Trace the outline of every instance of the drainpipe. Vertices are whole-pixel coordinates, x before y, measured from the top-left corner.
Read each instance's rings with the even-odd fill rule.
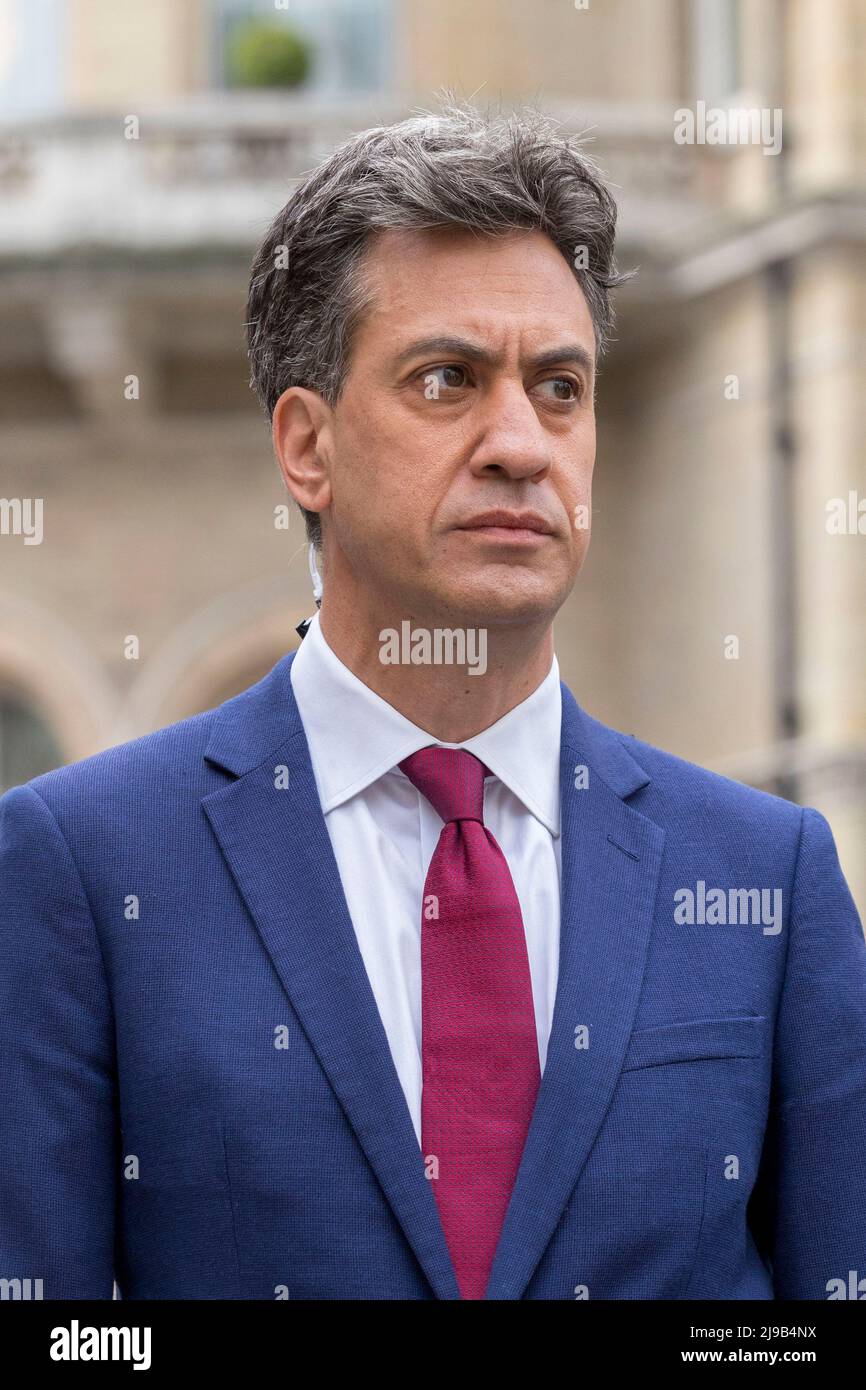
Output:
[[[799,702],[797,620],[796,483],[798,449],[794,421],[791,339],[792,292],[795,268],[792,258],[786,257],[770,262],[763,271],[767,305],[768,375],[770,394],[770,433],[769,450],[772,586],[774,639],[773,672],[776,740],[782,741],[796,738],[802,732]],[[769,91],[772,106],[783,109],[781,153],[773,157],[776,203],[784,202],[788,184],[789,133],[785,129],[784,95],[787,18],[784,0],[776,0]],[[798,801],[799,779],[795,771],[781,771],[776,778],[775,793],[793,801]]]
[[[790,349],[790,327],[793,266],[790,257],[769,263],[764,272],[767,299],[770,405],[770,446],[769,451],[773,622],[774,648],[773,670],[776,741],[796,738],[800,731],[798,676],[795,527],[796,523],[795,494],[797,444],[794,431]],[[796,800],[793,774],[780,773],[778,781],[789,785],[778,788],[778,794]]]

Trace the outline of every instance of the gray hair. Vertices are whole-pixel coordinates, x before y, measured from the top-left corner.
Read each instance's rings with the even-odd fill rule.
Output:
[[[370,236],[386,229],[466,228],[482,234],[499,235],[518,229],[544,231],[571,266],[588,304],[599,358],[609,343],[614,319],[610,290],[630,276],[616,272],[614,253],[617,207],[596,164],[583,151],[581,137],[564,135],[555,122],[535,109],[491,116],[448,100],[441,115],[422,115],[359,133],[335,149],[325,161],[302,178],[268,230],[253,261],[245,318],[252,387],[270,418],[281,394],[292,385],[316,390],[331,406],[337,403],[348,372],[352,335],[372,298],[360,267]],[[302,509],[309,541],[321,547],[320,516]]]

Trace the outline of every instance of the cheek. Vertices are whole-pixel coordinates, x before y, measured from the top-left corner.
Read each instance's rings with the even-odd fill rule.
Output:
[[[423,479],[425,471],[420,461],[412,457],[405,430],[399,430],[390,416],[364,406],[363,402],[357,402],[350,411],[346,410],[334,437],[334,455],[332,471],[336,500],[356,515],[360,513],[368,524],[375,526],[377,518],[387,516],[392,520],[396,514],[404,525],[412,519],[406,512],[419,493],[418,480]]]
[[[591,486],[596,454],[596,429],[594,416],[589,423],[581,440],[580,453],[580,470],[583,486],[587,492]]]
[[[569,519],[571,531],[573,557],[581,562],[588,546],[592,519],[592,493],[593,459],[591,454],[583,453],[580,457],[572,460],[569,466],[563,466],[557,490],[561,504]]]
[[[376,524],[387,530],[399,549],[401,536],[406,545],[414,544],[412,538],[426,532],[436,511],[453,480],[453,473],[442,465],[447,455],[444,449],[431,452],[431,440],[422,433],[410,434],[404,430],[375,441],[378,452],[370,457],[370,479],[369,504],[377,510],[380,520]]]
[[[379,440],[372,440],[355,455],[342,454],[334,475],[334,512],[341,544],[370,564],[403,567],[415,565],[429,505],[421,469],[411,457],[390,452],[390,448],[379,448]]]
[[[588,505],[591,497],[594,462],[594,449],[590,443],[581,440],[581,447],[572,454],[561,466],[557,488],[559,495],[569,512],[573,512],[576,505]]]

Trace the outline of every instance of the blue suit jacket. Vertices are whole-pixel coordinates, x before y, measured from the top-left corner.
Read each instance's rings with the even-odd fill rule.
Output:
[[[44,1297],[110,1298],[115,1275],[124,1298],[453,1299],[459,1297],[438,1213],[347,910],[289,677],[290,654],[263,681],[220,707],[10,790],[0,804],[0,1278],[42,1279]],[[823,817],[712,774],[598,724],[562,687],[562,953],[547,1064],[487,1291],[491,1299],[828,1298],[828,1281],[866,1275],[866,945]],[[681,890],[781,890],[784,918],[778,933],[753,920],[730,924],[677,921]],[[288,787],[274,786],[278,767],[288,768]]]

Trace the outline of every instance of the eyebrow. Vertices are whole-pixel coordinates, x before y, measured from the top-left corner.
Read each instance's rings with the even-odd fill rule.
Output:
[[[435,335],[416,340],[409,344],[394,358],[394,365],[399,368],[416,356],[432,353],[445,356],[450,355],[460,357],[485,365],[495,367],[502,364],[503,353],[492,352],[472,340],[446,335]],[[541,368],[568,363],[577,364],[591,377],[594,369],[594,358],[581,344],[567,343],[523,359],[526,366]]]

